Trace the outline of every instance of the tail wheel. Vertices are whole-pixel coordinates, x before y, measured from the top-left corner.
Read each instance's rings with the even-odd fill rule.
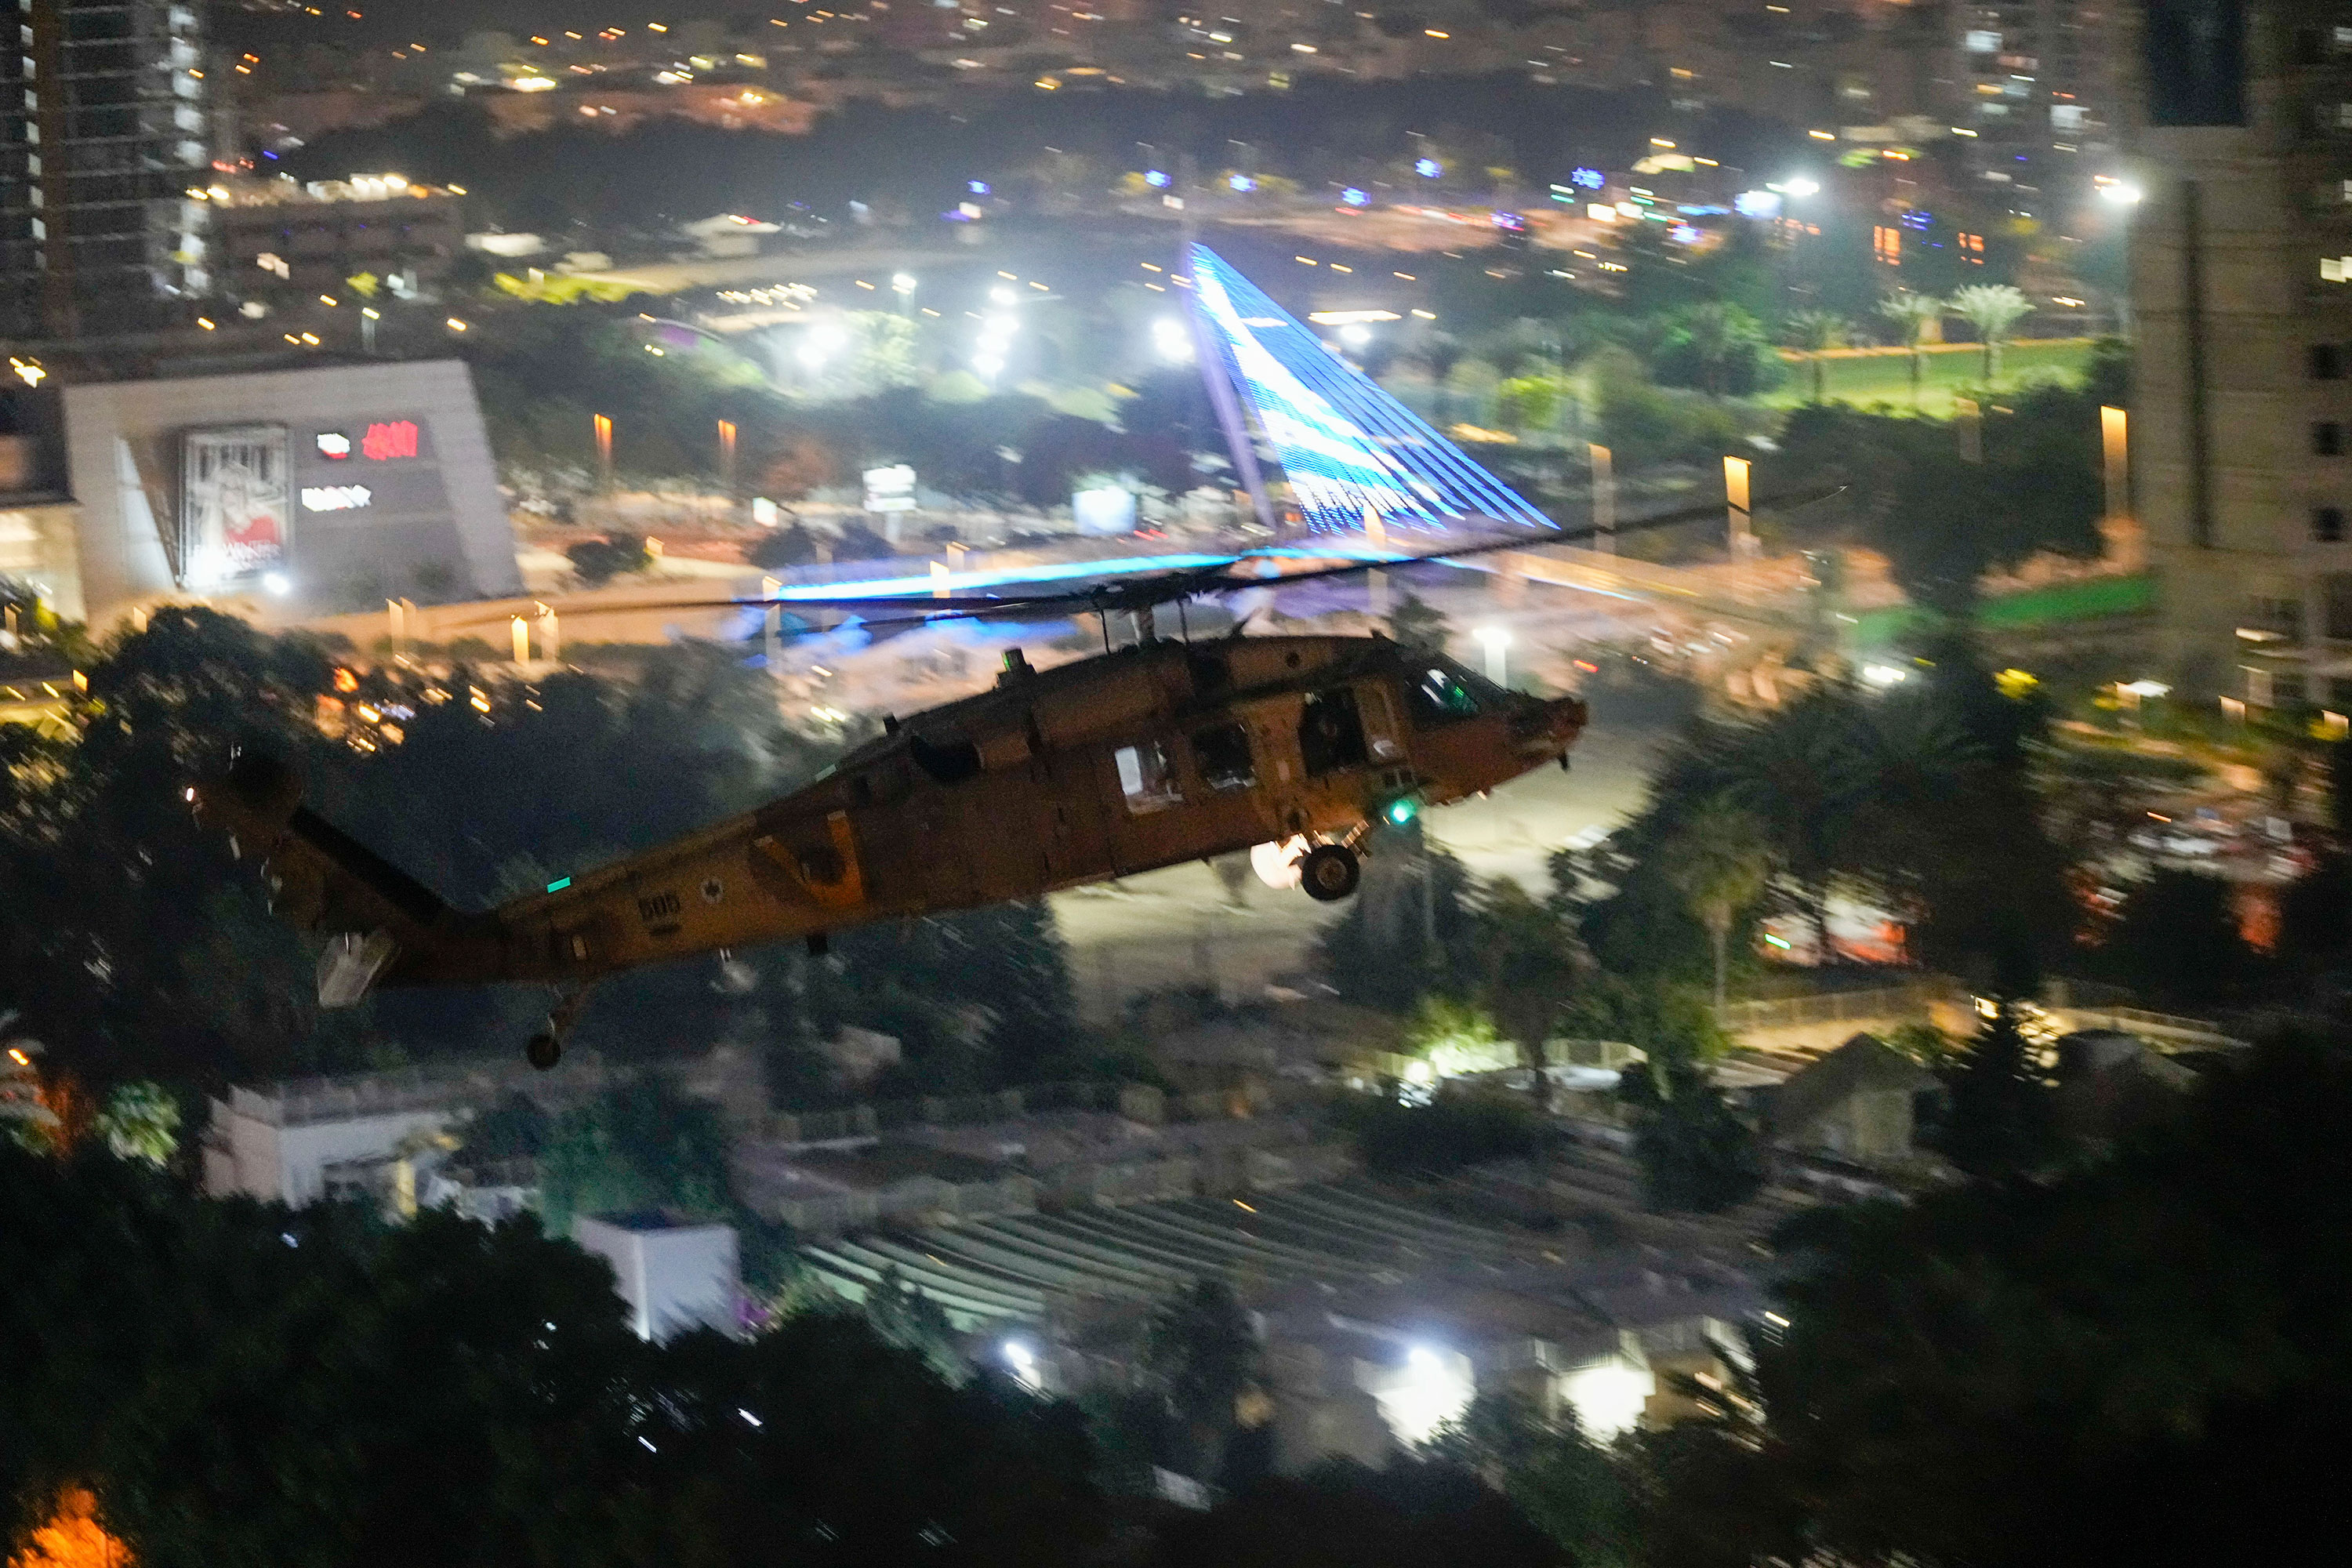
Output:
[[[530,1066],[541,1071],[551,1070],[560,1062],[562,1052],[562,1043],[553,1032],[543,1031],[533,1036],[527,1043],[525,1056]]]
[[[1356,891],[1361,877],[1360,862],[1355,851],[1340,844],[1323,844],[1312,848],[1299,863],[1301,887],[1316,900],[1328,902],[1342,900]]]

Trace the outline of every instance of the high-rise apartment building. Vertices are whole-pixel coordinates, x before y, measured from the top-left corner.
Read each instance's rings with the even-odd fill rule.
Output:
[[[2116,144],[2116,122],[2127,88],[2128,0],[1968,0],[1952,10],[1959,32],[1953,87],[1959,98],[1954,126],[1974,134],[1969,149],[1978,179],[2009,195],[2015,209],[2036,216],[2080,196],[2095,174],[2108,173]]]
[[[0,50],[0,334],[16,340],[103,336],[145,329],[171,321],[182,302],[208,289],[206,203],[195,195],[212,183],[198,0],[15,0],[16,47]],[[5,27],[8,0],[0,0],[0,27]]]
[[[2150,0],[2146,25],[2146,122],[2133,148],[2144,196],[2135,221],[2132,290],[2139,327],[2133,438],[2138,505],[2158,580],[2164,656],[2176,684],[2253,703],[2352,703],[2352,10],[2320,0]]]

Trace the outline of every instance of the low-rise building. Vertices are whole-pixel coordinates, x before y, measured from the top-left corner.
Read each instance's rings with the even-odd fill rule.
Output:
[[[317,365],[257,373],[81,383],[61,389],[60,472],[71,501],[70,528],[47,501],[25,506],[38,558],[21,573],[60,616],[101,627],[133,611],[168,602],[223,602],[290,619],[404,595],[433,603],[521,593],[512,537],[470,371],[461,360]]]
[[[1864,1164],[1905,1163],[1915,1157],[1919,1101],[1942,1093],[1939,1081],[1924,1068],[1871,1035],[1856,1034],[1837,1048],[1801,1068],[1775,1087],[1760,1090],[1766,1134],[1771,1142],[1793,1152],[1817,1154]]]
[[[211,1101],[202,1141],[204,1189],[213,1197],[246,1196],[298,1207],[330,1198],[367,1198],[408,1210],[433,1201],[432,1182],[421,1179],[466,1121],[512,1094],[524,1093],[545,1110],[560,1110],[583,1101],[613,1083],[615,1075],[592,1049],[569,1052],[560,1068],[543,1074],[508,1056],[379,1072],[287,1080],[256,1087],[236,1086]],[[497,1192],[520,1192],[524,1184],[513,1172],[499,1172],[488,1185]],[[496,1198],[484,1218],[502,1217],[518,1205]]]
[[[455,260],[467,248],[462,194],[383,174],[303,184],[289,179],[237,181],[215,186],[214,215],[222,251],[221,284],[234,299],[275,302],[310,300],[323,294],[362,307],[368,288],[404,299],[437,294]]]
[[[647,1212],[575,1217],[572,1237],[582,1248],[604,1258],[614,1268],[616,1292],[628,1306],[631,1326],[640,1338],[658,1343],[694,1328],[709,1328],[730,1333],[740,1332],[744,1323],[738,1237],[730,1226],[688,1224],[668,1214]]]

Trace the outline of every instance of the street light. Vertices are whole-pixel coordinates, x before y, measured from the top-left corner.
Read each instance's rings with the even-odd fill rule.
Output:
[[[1182,321],[1173,317],[1156,320],[1151,328],[1154,349],[1161,359],[1170,363],[1181,363],[1193,357],[1193,347],[1190,334]]]
[[[1818,182],[1808,176],[1797,175],[1780,182],[1777,187],[1782,195],[1802,198],[1817,195],[1821,188]]]
[[[1507,652],[1512,641],[1510,631],[1501,626],[1485,626],[1474,629],[1473,636],[1485,650],[1486,678],[1497,686],[1507,686]]]

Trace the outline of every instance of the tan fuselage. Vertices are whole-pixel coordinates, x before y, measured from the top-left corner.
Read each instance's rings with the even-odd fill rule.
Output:
[[[853,752],[802,790],[671,845],[584,874],[481,915],[456,916],[431,931],[394,931],[402,949],[382,983],[584,982],[615,970],[703,952],[817,935],[883,919],[979,907],[1287,838],[1346,838],[1400,797],[1435,806],[1483,791],[1563,755],[1584,724],[1584,706],[1484,690],[1472,713],[1438,710],[1414,684],[1455,678],[1382,638],[1240,637],[1206,645],[1150,644],[1042,673],[1016,665],[989,691],[923,714]]]

